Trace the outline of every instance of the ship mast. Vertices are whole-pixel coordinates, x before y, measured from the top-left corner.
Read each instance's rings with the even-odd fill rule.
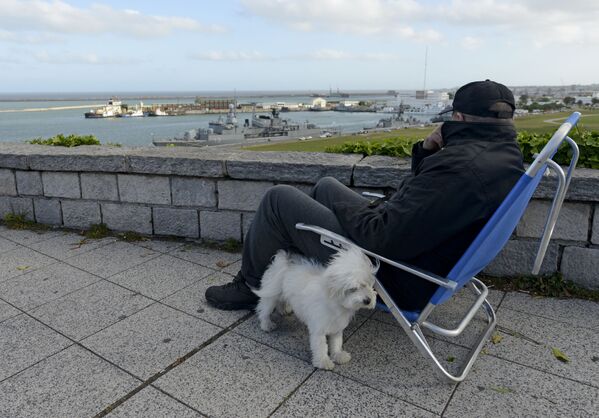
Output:
[[[424,71],[423,91],[423,93],[426,97],[426,86],[427,70],[428,52],[428,46],[426,46],[425,52]]]

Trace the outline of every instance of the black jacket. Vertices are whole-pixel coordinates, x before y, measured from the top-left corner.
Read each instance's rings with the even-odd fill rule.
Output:
[[[444,148],[435,152],[424,150],[421,142],[414,145],[412,159],[412,173],[389,199],[373,208],[366,203],[358,206],[341,202],[333,207],[340,223],[351,239],[361,246],[390,259],[406,262],[442,276],[450,271],[517,181],[524,171],[521,153],[516,141],[516,133],[511,123],[470,123],[451,121],[443,124],[442,133],[445,144]],[[423,308],[438,286],[407,273],[383,264],[378,276],[399,306],[404,309],[415,310]]]

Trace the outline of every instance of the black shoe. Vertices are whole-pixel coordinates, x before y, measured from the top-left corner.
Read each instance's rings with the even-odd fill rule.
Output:
[[[222,310],[231,310],[254,309],[257,304],[259,299],[246,284],[245,280],[241,275],[240,271],[235,277],[232,282],[219,286],[211,286],[206,290],[205,295],[208,304]]]

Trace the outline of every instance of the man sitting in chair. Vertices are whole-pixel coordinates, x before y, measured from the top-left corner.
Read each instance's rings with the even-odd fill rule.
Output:
[[[257,296],[250,290],[259,288],[262,275],[278,249],[292,250],[326,264],[334,250],[320,244],[319,235],[308,231],[296,230],[295,225],[300,222],[322,227],[349,238],[362,247],[387,258],[410,264],[441,276],[449,272],[524,172],[522,155],[517,143],[513,119],[515,104],[513,94],[506,86],[489,80],[465,84],[454,94],[452,120],[442,124],[423,141],[415,144],[412,151],[412,173],[388,199],[368,200],[330,177],[322,178],[308,195],[291,186],[279,185],[272,187],[263,198],[245,239],[241,269],[231,283],[206,289],[206,299],[210,305],[226,310],[251,309],[257,304]],[[378,278],[400,308],[407,310],[421,310],[439,286],[382,263]]]

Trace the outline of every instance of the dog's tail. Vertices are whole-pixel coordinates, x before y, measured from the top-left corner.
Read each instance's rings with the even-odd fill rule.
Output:
[[[285,272],[289,266],[289,257],[286,251],[280,249],[275,255],[270,265],[269,265],[262,278],[260,290],[254,290],[254,293],[261,298],[271,298],[280,295],[282,291],[282,279]]]

